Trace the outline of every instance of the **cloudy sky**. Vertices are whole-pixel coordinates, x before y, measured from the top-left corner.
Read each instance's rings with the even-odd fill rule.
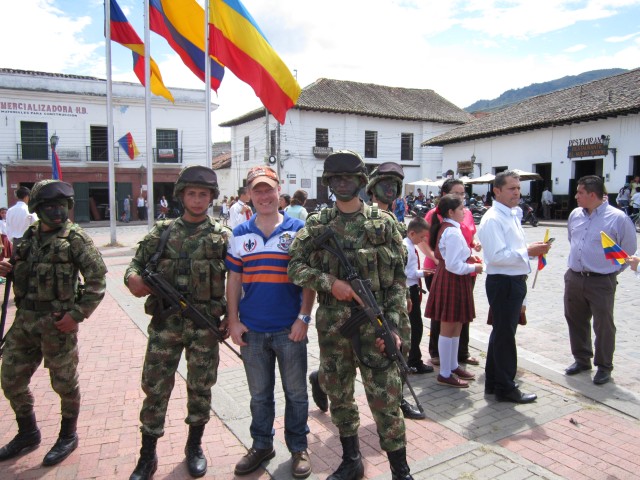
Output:
[[[462,109],[480,99],[493,99],[506,90],[595,69],[640,67],[640,0],[260,0],[242,0],[274,47],[304,87],[322,77],[403,87],[432,89]],[[3,6],[5,13],[0,31],[0,67],[106,77],[102,0],[6,0]],[[229,140],[229,129],[221,129],[216,125],[261,106],[252,90],[227,71],[218,94],[212,93],[212,100],[221,106],[213,115],[213,141]],[[151,53],[158,64],[168,87],[202,88],[203,84],[181,62],[162,38],[151,33]],[[112,50],[114,80],[135,81],[130,51],[114,43]],[[138,33],[143,39],[143,0],[119,0],[119,4]]]

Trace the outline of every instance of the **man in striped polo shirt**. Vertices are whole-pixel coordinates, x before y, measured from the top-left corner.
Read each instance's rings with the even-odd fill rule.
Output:
[[[251,399],[250,403],[252,418],[250,430],[254,444],[235,467],[235,475],[245,475],[259,468],[262,462],[276,456],[273,446],[275,407],[274,396],[276,359],[278,364],[285,396],[285,440],[292,457],[292,475],[296,478],[307,478],[312,470],[307,450],[308,419],[308,399],[306,385],[307,359],[307,332],[316,292],[293,285],[288,278],[289,248],[298,231],[304,227],[303,222],[278,211],[280,185],[277,173],[265,165],[251,168],[247,177],[247,188],[256,213],[251,219],[234,228],[226,261],[229,272],[227,286],[227,316],[231,338],[241,348]]]

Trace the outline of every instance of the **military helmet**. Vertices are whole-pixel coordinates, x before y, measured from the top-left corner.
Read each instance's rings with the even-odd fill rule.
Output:
[[[355,175],[360,177],[363,185],[367,183],[368,179],[366,166],[361,157],[355,152],[348,150],[339,150],[329,155],[325,160],[322,181],[323,186],[329,186],[329,179],[334,176],[348,176]]]
[[[219,189],[216,174],[214,170],[208,167],[195,165],[197,166],[189,166],[182,169],[175,184],[173,195],[177,200],[182,191],[189,186],[193,187],[206,188],[212,190],[214,194],[214,199],[219,197]]]
[[[387,179],[395,181],[397,186],[396,195],[397,196],[401,194],[404,175],[402,166],[394,162],[385,162],[381,164],[371,173],[369,182],[366,187],[366,193],[371,197],[373,193],[373,189],[378,182]]]
[[[66,198],[68,201],[68,208],[72,209],[74,205],[74,191],[71,184],[59,180],[47,179],[36,183],[32,189],[29,198],[28,207],[29,213],[34,213],[39,205],[51,200],[62,199]]]

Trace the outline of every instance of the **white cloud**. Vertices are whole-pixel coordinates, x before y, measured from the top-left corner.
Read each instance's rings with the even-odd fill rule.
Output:
[[[584,44],[576,44],[578,45],[574,45],[563,50],[566,53],[573,53],[581,51],[588,47]]]
[[[615,36],[609,37],[604,39],[605,42],[614,43],[620,43],[625,42],[634,38],[640,35],[640,31],[635,33],[630,34],[623,36]]]

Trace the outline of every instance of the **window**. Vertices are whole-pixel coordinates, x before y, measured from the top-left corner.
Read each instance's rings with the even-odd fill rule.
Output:
[[[22,154],[21,158],[27,160],[45,160],[49,159],[48,150],[49,146],[48,129],[48,124],[45,122],[33,122],[21,121],[21,140]]]
[[[401,133],[401,160],[413,160],[413,145],[414,135],[410,133]]]
[[[271,130],[270,133],[270,151],[269,155],[271,155],[275,156],[277,152],[276,134],[276,130]]]
[[[163,163],[178,163],[180,160],[178,146],[178,130],[172,130],[156,129],[156,145],[157,149],[156,162]]]
[[[107,138],[107,126],[90,126],[90,134],[91,148],[90,147],[91,156],[90,161],[108,161],[108,154],[107,149],[108,145]]]
[[[249,161],[250,153],[250,149],[249,136],[245,137],[244,138],[244,161]]]
[[[365,158],[377,158],[377,131],[365,131]]]
[[[315,146],[318,147],[329,147],[329,130],[327,129],[320,128],[316,128],[316,135]]]

